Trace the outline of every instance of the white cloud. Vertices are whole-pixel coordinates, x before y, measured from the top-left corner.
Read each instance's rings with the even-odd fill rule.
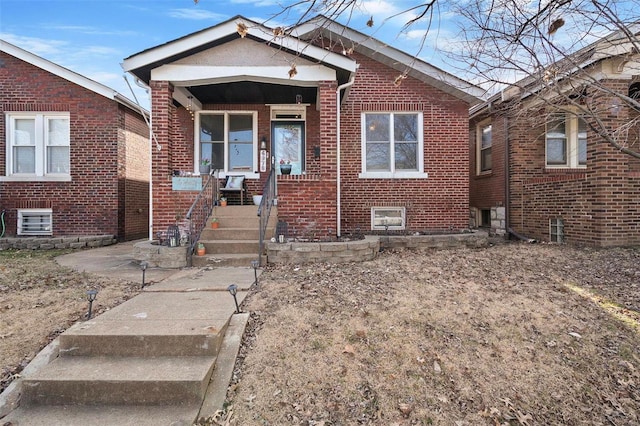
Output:
[[[169,10],[168,15],[173,18],[193,20],[206,20],[221,21],[227,18],[227,15],[221,14],[206,10],[201,9],[189,8],[181,8],[177,9],[173,9]]]

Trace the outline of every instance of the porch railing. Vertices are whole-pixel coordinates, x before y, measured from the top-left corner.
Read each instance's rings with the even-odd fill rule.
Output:
[[[199,240],[202,232],[206,225],[208,219],[212,213],[218,191],[219,181],[218,179],[219,171],[215,170],[208,178],[205,184],[187,213],[186,218],[189,223],[189,240],[187,254],[187,265],[192,266],[192,257],[195,247]]]
[[[262,191],[262,197],[257,214],[260,218],[259,222],[260,224],[258,261],[260,266],[263,266],[262,259],[264,248],[264,242],[272,206],[273,206],[276,193],[276,180],[275,167],[271,167],[271,169]]]

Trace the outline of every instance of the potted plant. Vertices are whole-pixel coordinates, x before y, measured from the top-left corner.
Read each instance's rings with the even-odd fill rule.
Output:
[[[199,169],[200,174],[202,175],[206,175],[210,174],[210,165],[211,167],[210,160],[207,158],[203,158],[201,161]]]
[[[198,243],[196,251],[196,253],[198,256],[202,256],[205,255],[206,251],[205,247],[203,243]]]
[[[221,197],[220,200],[220,206],[223,207],[227,206],[227,199],[225,197]]]
[[[212,229],[218,229],[219,227],[219,219],[214,217],[211,221],[211,225]]]
[[[289,160],[280,159],[280,170],[282,175],[289,175],[291,172],[292,167]]]

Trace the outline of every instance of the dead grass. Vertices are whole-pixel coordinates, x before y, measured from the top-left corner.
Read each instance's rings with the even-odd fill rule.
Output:
[[[277,266],[262,274],[259,288],[246,299],[243,309],[253,314],[229,396],[229,424],[242,425],[491,425],[639,425],[640,381],[640,337],[637,330],[640,295],[638,288],[640,251],[629,249],[590,250],[546,245],[507,244],[479,250],[410,251],[384,252],[375,261],[346,265]],[[616,317],[600,303],[571,289],[580,288],[615,306],[624,316]]]
[[[93,306],[94,313],[98,314],[128,299],[139,292],[135,284],[78,272],[58,265],[55,261],[55,257],[69,251],[0,250],[0,368],[0,392],[10,383],[39,351],[58,335],[87,313],[86,290],[93,288],[99,290],[98,296]]]

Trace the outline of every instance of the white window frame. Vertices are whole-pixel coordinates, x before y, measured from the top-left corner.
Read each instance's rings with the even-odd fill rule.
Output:
[[[371,207],[371,230],[404,230],[406,226],[406,211],[405,207]],[[383,211],[394,212],[398,212],[401,214],[398,218],[401,222],[398,226],[397,224],[389,225],[388,223],[384,223],[384,219],[379,219],[376,214]]]
[[[5,138],[6,168],[6,176],[0,177],[0,181],[71,181],[71,141],[70,114],[67,112],[40,112],[36,113],[26,112],[9,112],[5,114],[6,132]],[[14,146],[16,127],[16,120],[33,120],[35,123],[34,135],[35,161],[35,173],[20,173],[14,169]],[[67,146],[69,155],[68,161],[69,167],[69,172],[47,172],[47,151],[49,147],[49,135],[47,131],[50,121],[55,119],[66,119],[68,127],[67,132],[69,139],[66,145],[56,145],[59,146]]]
[[[239,110],[241,111],[229,110],[222,111],[214,110],[205,110],[196,112],[194,120],[194,174],[199,174],[200,152],[201,143],[200,142],[200,120],[202,115],[224,115],[224,169],[220,171],[219,177],[223,178],[229,175],[242,175],[249,179],[257,179],[260,175],[255,172],[258,168],[258,151],[259,147],[258,136],[258,115],[257,111],[253,111]],[[252,167],[250,171],[238,170],[229,170],[229,142],[228,138],[229,118],[232,115],[252,115],[252,121],[253,130],[252,141]]]
[[[561,218],[557,217],[549,219],[549,236],[550,242],[559,244],[563,244],[565,242],[565,238],[564,227],[565,227],[564,220]]]
[[[583,119],[570,112],[565,113],[554,113],[550,115],[550,118],[545,125],[545,167],[549,169],[560,168],[573,168],[578,169],[587,167],[586,164],[579,164],[579,122]],[[566,149],[565,156],[565,163],[559,164],[549,164],[548,151],[548,137],[550,128],[549,127],[549,123],[564,118],[565,128]],[[588,136],[584,139],[588,141]]]
[[[491,139],[490,143],[488,147],[483,148],[482,145],[484,130],[488,128],[492,128],[492,124],[491,120],[486,120],[479,123],[476,127],[476,174],[479,175],[492,173],[492,166],[483,171],[482,166],[482,155],[483,151],[488,150],[491,152],[491,163],[493,162],[492,153],[492,140],[493,138],[492,129],[490,130],[491,134]]]
[[[53,235],[53,218],[52,209],[18,209],[17,234],[19,235],[34,236]],[[44,223],[48,223],[48,229],[33,231],[25,230],[25,218],[30,217],[39,217],[39,216],[45,219]]]
[[[423,111],[368,111],[361,113],[361,172],[358,178],[390,179],[388,178],[428,178],[428,174],[424,170],[424,136],[423,115]],[[417,115],[417,167],[417,171],[396,171],[394,162],[395,154],[394,148],[395,148],[393,133],[393,120],[390,120],[390,156],[391,162],[389,171],[367,171],[366,166],[366,150],[367,146],[366,133],[366,116],[370,114],[374,114],[378,115],[387,114],[392,118],[396,115],[406,115],[413,114]]]

